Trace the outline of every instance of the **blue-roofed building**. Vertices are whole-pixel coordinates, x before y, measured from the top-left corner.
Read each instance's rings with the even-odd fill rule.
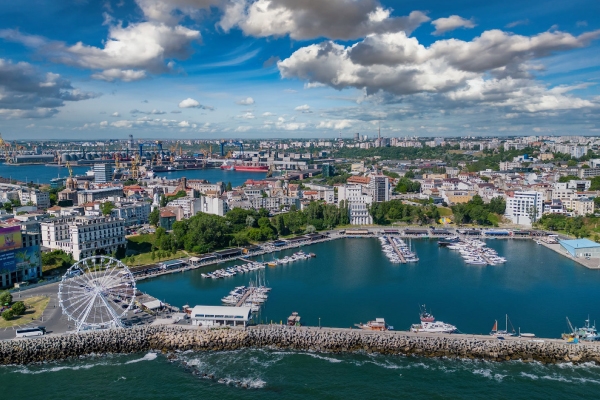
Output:
[[[581,257],[600,258],[600,244],[597,243],[588,239],[577,239],[575,240],[560,240],[559,242],[562,247],[566,250],[574,257]]]

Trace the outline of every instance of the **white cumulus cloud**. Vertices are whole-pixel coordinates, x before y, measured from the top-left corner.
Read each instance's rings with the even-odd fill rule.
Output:
[[[252,105],[256,102],[255,101],[252,97],[248,97],[244,99],[242,99],[236,102],[237,104],[242,105]]]
[[[450,17],[437,19],[431,22],[436,28],[432,35],[440,35],[446,32],[454,30],[458,28],[474,28],[476,25],[472,19],[466,19],[461,17],[457,15],[451,15]]]

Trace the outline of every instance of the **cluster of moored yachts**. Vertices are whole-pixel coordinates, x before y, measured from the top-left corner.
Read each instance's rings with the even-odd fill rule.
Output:
[[[405,243],[401,238],[383,236],[379,238],[383,251],[386,256],[392,263],[415,262],[420,261],[415,252],[411,251],[410,246]]]
[[[260,311],[260,307],[265,303],[268,298],[268,294],[272,289],[264,286],[238,286],[222,299],[223,304],[229,306],[237,306],[243,299],[243,303],[239,306],[250,307],[252,312],[256,313]]]
[[[291,256],[287,256],[280,259],[274,259],[271,261],[267,262],[267,266],[274,267],[278,265],[290,263],[315,257],[317,256],[313,253],[311,253],[307,254],[302,251],[300,251],[295,253]]]
[[[204,278],[216,279],[230,277],[237,275],[239,273],[241,274],[262,269],[265,269],[265,264],[256,262],[250,262],[245,264],[216,270],[210,273],[203,273],[200,275]]]
[[[478,265],[484,266],[485,265],[498,265],[507,262],[506,258],[499,256],[496,251],[486,246],[485,242],[475,239],[470,239],[450,238],[448,239],[440,240],[438,244],[452,250],[458,250],[461,256],[467,264]]]

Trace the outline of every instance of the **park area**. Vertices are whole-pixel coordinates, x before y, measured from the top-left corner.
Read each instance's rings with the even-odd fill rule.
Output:
[[[48,305],[50,298],[45,296],[37,296],[24,299],[22,301],[24,308],[18,316],[16,312],[13,312],[11,317],[7,319],[4,318],[4,312],[15,309],[22,308],[20,305],[15,307],[16,303],[21,303],[21,301],[16,301],[11,304],[7,303],[2,303],[3,312],[3,316],[0,320],[0,328],[7,328],[24,325],[34,320],[38,320]]]

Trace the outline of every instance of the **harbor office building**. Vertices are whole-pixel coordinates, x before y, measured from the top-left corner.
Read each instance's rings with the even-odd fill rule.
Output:
[[[578,239],[574,240],[559,240],[560,245],[572,256],[576,258],[582,258],[580,257],[591,258],[600,258],[600,244],[599,244],[588,239]]]
[[[208,306],[196,306],[192,310],[191,317],[192,324],[196,326],[212,327],[219,326],[241,326],[246,327],[250,319],[251,313],[251,308],[249,307]]]

